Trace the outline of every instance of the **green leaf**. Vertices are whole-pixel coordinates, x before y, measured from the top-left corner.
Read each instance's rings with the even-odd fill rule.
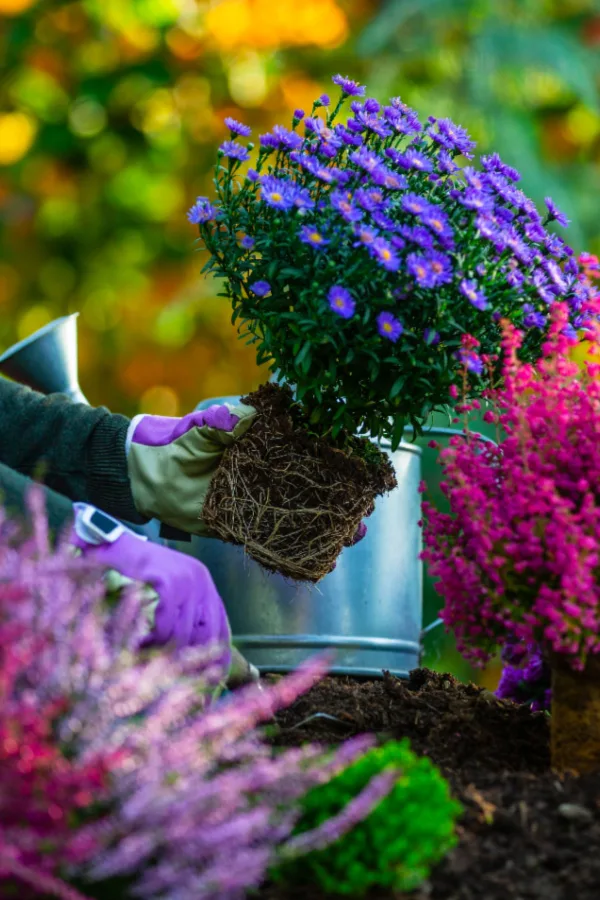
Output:
[[[398,396],[403,387],[406,380],[406,376],[402,375],[397,378],[392,387],[389,395],[391,400]]]
[[[403,437],[405,425],[405,415],[399,415],[394,418],[394,423],[391,438],[391,448],[393,453],[397,449],[401,442]]]
[[[311,349],[311,341],[305,341],[300,351],[296,353],[295,360],[295,365],[300,366],[309,353]]]

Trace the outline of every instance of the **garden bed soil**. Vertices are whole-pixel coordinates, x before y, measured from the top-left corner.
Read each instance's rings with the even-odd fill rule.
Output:
[[[600,775],[559,777],[550,770],[549,717],[508,701],[499,701],[491,693],[471,684],[462,684],[449,675],[416,669],[406,682],[387,676],[382,680],[368,681],[329,677],[277,716],[278,728],[272,740],[277,746],[295,746],[307,741],[335,743],[359,733],[376,732],[382,739],[408,737],[415,752],[426,754],[439,766],[465,810],[458,827],[459,844],[433,871],[429,880],[417,891],[406,895],[376,889],[367,896],[372,899],[407,897],[419,900],[600,900]],[[284,889],[268,884],[258,893],[261,900],[324,900],[324,895],[311,888]],[[305,719],[318,711],[342,720],[342,725],[322,717],[303,724]]]
[[[361,521],[373,511],[376,497],[388,492],[398,485],[389,456],[365,438],[348,438],[344,451],[312,433],[303,411],[294,401],[290,387],[267,383],[241,401],[256,408],[256,418],[244,436],[226,449],[211,482],[202,509],[203,522],[225,542],[243,545],[247,554],[266,569],[299,581],[317,582],[333,569],[342,550],[353,542]]]

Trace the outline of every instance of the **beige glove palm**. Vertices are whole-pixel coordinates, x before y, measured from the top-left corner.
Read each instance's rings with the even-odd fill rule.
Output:
[[[256,415],[255,408],[241,404],[237,406],[217,405],[205,410],[194,412],[182,418],[173,418],[142,415],[133,419],[128,432],[127,445],[128,467],[134,501],[140,514],[148,518],[155,518],[168,525],[189,533],[210,536],[211,532],[203,524],[201,516],[205,498],[213,475],[226,448],[242,437],[251,425]]]

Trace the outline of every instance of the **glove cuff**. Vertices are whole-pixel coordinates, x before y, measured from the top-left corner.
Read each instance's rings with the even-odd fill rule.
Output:
[[[143,541],[147,540],[146,536],[138,535],[123,525],[120,521],[89,504],[79,502],[72,505],[75,513],[73,544],[81,549],[91,546],[98,546],[115,543],[123,534],[131,534]]]

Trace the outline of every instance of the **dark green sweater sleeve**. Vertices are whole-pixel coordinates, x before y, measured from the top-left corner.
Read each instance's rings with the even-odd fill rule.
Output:
[[[138,514],[134,504],[127,467],[125,444],[129,418],[112,414],[105,408],[94,408],[72,402],[65,395],[57,394],[45,396],[20,385],[0,378],[0,462],[27,476],[36,476],[39,472],[46,486],[74,501],[88,502],[119,518],[135,523],[147,521]]]

